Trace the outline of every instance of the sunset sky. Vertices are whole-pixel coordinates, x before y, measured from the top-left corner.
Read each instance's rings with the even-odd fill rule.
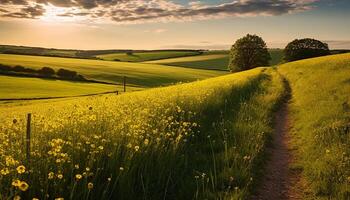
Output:
[[[249,33],[261,35],[270,48],[284,47],[289,40],[308,37],[319,39],[328,43],[332,49],[339,49],[350,48],[350,0],[208,0],[195,1],[175,0],[0,0],[0,44],[5,44],[59,48],[82,49],[150,49],[183,48],[226,49],[237,39]]]

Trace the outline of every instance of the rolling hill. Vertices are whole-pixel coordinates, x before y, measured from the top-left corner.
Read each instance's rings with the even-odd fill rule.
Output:
[[[113,83],[121,83],[123,76],[127,76],[127,83],[135,86],[144,87],[151,87],[162,86],[172,84],[179,82],[188,82],[226,74],[226,72],[222,72],[211,70],[192,69],[179,67],[172,67],[153,64],[132,63],[94,60],[85,59],[63,58],[52,57],[32,56],[0,54],[0,64],[11,65],[11,66],[20,65],[37,69],[44,67],[50,67],[54,69],[64,68],[76,71],[80,74],[84,75],[86,78]]]

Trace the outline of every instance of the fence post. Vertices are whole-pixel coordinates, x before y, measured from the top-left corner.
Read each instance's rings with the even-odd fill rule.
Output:
[[[30,158],[30,145],[31,129],[31,113],[28,113],[27,115],[27,119],[26,134],[26,157],[29,164]]]
[[[124,76],[123,79],[123,84],[124,92],[126,92],[126,76]]]

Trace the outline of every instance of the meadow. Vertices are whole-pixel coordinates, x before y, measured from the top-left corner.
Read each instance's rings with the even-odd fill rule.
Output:
[[[290,105],[291,112],[292,134],[293,147],[297,150],[299,158],[295,168],[303,169],[303,174],[310,188],[306,188],[312,193],[310,199],[350,199],[350,193],[350,109],[350,54],[340,54],[342,55],[329,56],[295,62],[286,64],[279,67],[278,71],[286,77],[290,84],[292,97]]]
[[[36,69],[39,69],[43,67],[50,67],[56,70],[62,68],[75,71],[87,78],[110,83],[122,83],[123,76],[127,76],[127,84],[140,87],[152,87],[170,85],[179,82],[187,82],[199,80],[217,76],[227,73],[218,71],[194,69],[178,67],[174,67],[152,64],[133,63],[125,62],[104,61],[87,59],[65,58],[37,56],[14,55],[6,54],[0,54],[0,64],[10,65],[11,66],[20,65]]]
[[[273,112],[283,96],[282,79],[274,69],[260,68],[254,70],[191,83],[120,95],[105,95],[97,97],[85,97],[54,101],[36,102],[26,105],[13,104],[0,106],[0,114],[3,120],[0,126],[0,174],[0,192],[3,199],[17,197],[47,199],[56,198],[79,199],[94,199],[98,198],[113,199],[192,199],[238,199],[247,197],[255,184],[264,159],[264,148],[271,136]],[[30,160],[26,160],[24,140],[25,126],[25,113],[33,113],[32,128],[32,140]]]
[[[0,59],[0,63],[16,65],[17,62],[24,62],[32,67],[44,66],[48,62],[57,66],[79,66],[79,72],[85,75],[92,65],[98,68],[99,64],[104,63],[106,68],[115,63],[114,68],[120,70],[128,64],[138,70],[146,70],[137,68],[155,67],[164,68],[164,77],[167,69],[178,70],[184,80],[184,71],[191,70],[194,81],[195,72],[208,72],[203,78],[224,75],[199,81],[117,95],[113,94],[74,98],[24,102],[9,102],[0,105],[0,115],[2,119],[0,126],[0,199],[11,199],[16,197],[46,199],[62,198],[69,199],[241,199],[248,199],[258,187],[269,155],[265,151],[273,137],[275,112],[290,94],[291,98],[288,103],[292,137],[292,147],[296,152],[298,161],[291,166],[296,170],[300,170],[307,186],[305,199],[348,199],[350,178],[350,144],[349,131],[350,101],[349,97],[350,85],[350,54],[337,55],[304,60],[271,67],[263,67],[228,75],[224,72],[212,70],[198,70],[149,64],[129,63],[74,59],[46,58],[27,56],[12,56]],[[13,89],[19,87],[22,92],[12,95],[26,95],[29,86],[42,83],[58,94],[63,86],[78,89],[80,93],[106,90],[113,86],[52,80],[0,76]],[[26,156],[26,113],[32,113],[30,160]],[[153,86],[148,79],[143,79],[143,85]],[[94,77],[102,77],[102,68]],[[159,80],[158,84],[167,83],[165,78]],[[129,72],[136,74],[130,67]],[[39,90],[36,95],[44,94]],[[139,74],[140,79],[145,75]],[[10,90],[2,92],[8,94]]]
[[[0,75],[0,100],[9,99],[20,99],[43,98],[49,98],[62,97],[75,96],[113,92],[118,91],[122,93],[123,89],[122,85],[114,85],[91,83],[87,83],[68,81],[56,80],[50,79],[34,78],[30,78],[10,76],[4,76]],[[142,88],[135,88],[127,85],[127,91],[134,91]]]

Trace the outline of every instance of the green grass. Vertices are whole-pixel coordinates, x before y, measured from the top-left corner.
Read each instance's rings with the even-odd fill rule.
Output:
[[[133,53],[132,55],[128,55],[125,53],[114,53],[110,54],[98,55],[95,57],[105,60],[112,61],[133,62],[142,62],[152,60],[157,60],[171,58],[177,57],[181,57],[197,55],[199,54],[199,52],[191,51],[151,51],[153,52],[149,52]]]
[[[202,55],[186,57],[158,60],[145,62],[145,63],[158,64],[162,64],[166,65],[184,67],[200,69],[223,70],[228,70],[229,58],[229,51],[210,51],[206,52]],[[283,51],[280,49],[270,49],[269,51],[271,55],[271,58],[270,65],[276,65],[282,62],[283,55]]]
[[[290,83],[292,93],[291,106],[291,120],[293,136],[293,144],[298,150],[300,159],[297,167],[303,168],[303,174],[307,181],[313,194],[312,199],[334,199],[345,200],[350,199],[350,91],[350,54],[341,54],[343,55],[329,56],[304,60],[283,65],[277,70],[285,76]]]
[[[5,199],[18,195],[30,199],[34,197],[42,199],[48,195],[53,198],[78,199],[175,199],[238,199],[247,198],[259,177],[264,159],[264,147],[271,135],[273,112],[283,93],[281,78],[272,68],[260,68],[248,71],[191,83],[120,95],[105,95],[97,97],[86,97],[33,103],[29,105],[0,106],[0,165],[2,170],[6,162],[14,159],[16,164],[7,166],[9,173],[0,178],[0,195]],[[25,115],[29,112],[33,113],[32,128],[31,164],[25,161],[25,147],[22,136],[25,132]],[[23,193],[11,185],[14,179],[27,182],[30,189]],[[34,170],[28,174],[18,174],[16,168],[22,164]],[[88,190],[87,183],[93,183],[93,189]],[[84,175],[82,179],[76,180],[78,174]]]
[[[121,62],[105,61],[82,59],[64,58],[33,56],[31,56],[0,54],[0,64],[11,65],[20,65],[37,69],[44,67],[51,67],[55,69],[63,68],[73,70],[85,76],[86,78],[113,83],[122,83],[122,76],[127,76],[127,83],[140,87],[152,87],[173,84],[179,82],[188,82],[222,75],[226,72],[222,72],[210,70],[204,70],[165,66],[153,64],[130,63],[126,62]]]
[[[7,76],[0,76],[0,99],[12,99],[35,98],[60,97],[73,96],[93,94],[116,91],[117,89],[122,92],[122,87],[120,86],[101,84],[89,83],[85,83],[66,81],[45,79],[35,78],[30,78]],[[130,91],[135,90],[135,88],[130,87],[126,88]]]

